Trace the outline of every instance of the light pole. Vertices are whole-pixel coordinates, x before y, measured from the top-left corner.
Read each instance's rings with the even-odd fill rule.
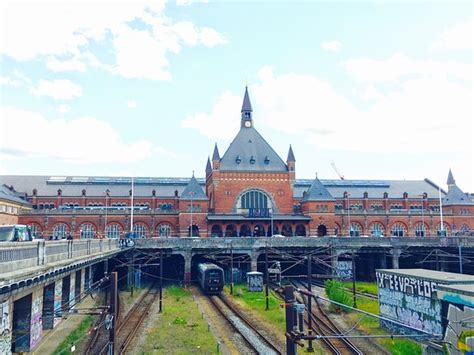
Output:
[[[424,194],[420,194],[422,195],[418,195],[421,197],[421,201],[422,205],[421,205],[422,223],[422,229],[423,237],[426,237],[425,223],[424,220]]]
[[[444,237],[445,235],[444,229],[443,214],[442,205],[441,190],[439,186],[438,189],[439,195],[440,213],[440,230],[441,234],[440,236]]]
[[[105,215],[104,232],[104,237],[107,238],[107,218],[108,200],[108,195],[109,191],[108,189],[104,192],[105,196]]]

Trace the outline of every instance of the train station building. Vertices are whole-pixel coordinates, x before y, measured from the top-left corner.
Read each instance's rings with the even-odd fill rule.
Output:
[[[138,177],[132,179],[128,177],[50,176],[0,175],[0,185],[17,196],[21,195],[30,208],[18,210],[18,223],[29,224],[38,236],[60,238],[70,235],[75,238],[120,237],[132,229],[139,237],[183,237],[187,236],[206,237],[236,237],[282,235],[287,236],[378,236],[421,237],[435,235],[468,235],[474,231],[474,202],[456,184],[453,173],[449,171],[446,191],[429,179],[408,181],[404,180],[330,180],[317,177],[306,179],[296,179],[297,157],[290,144],[286,158],[282,159],[256,129],[249,93],[246,88],[241,111],[240,129],[226,150],[222,150],[216,145],[203,170],[204,178],[191,177],[185,178]]]

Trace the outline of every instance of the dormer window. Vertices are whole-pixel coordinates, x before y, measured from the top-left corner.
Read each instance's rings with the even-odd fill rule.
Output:
[[[268,165],[270,161],[269,157],[267,156],[266,155],[264,162],[267,166]]]
[[[255,164],[255,159],[252,155],[250,158],[250,162],[251,164]]]
[[[242,160],[240,156],[238,155],[235,160],[236,163],[239,164],[240,164]]]

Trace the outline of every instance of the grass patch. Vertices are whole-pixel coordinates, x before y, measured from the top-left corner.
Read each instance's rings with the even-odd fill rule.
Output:
[[[70,350],[72,344],[76,344],[78,341],[84,337],[91,327],[93,325],[94,317],[88,314],[81,322],[76,329],[69,334],[58,346],[52,354],[74,354]]]
[[[409,339],[398,339],[390,340],[392,339],[383,339],[380,344],[386,348],[394,355],[422,355],[422,349],[421,345],[414,341]]]
[[[138,353],[143,354],[161,354],[165,353],[180,354],[216,354],[217,350],[217,342],[212,333],[208,331],[208,324],[202,317],[193,300],[191,292],[180,287],[174,286],[164,289],[163,311],[158,320],[148,329],[145,341],[142,347]]]
[[[265,320],[280,330],[284,332],[286,328],[285,321],[285,309],[279,306],[285,302],[278,298],[271,292],[269,294],[269,310],[265,312],[266,303],[265,292],[249,292],[245,284],[234,285],[234,299],[240,300],[243,303],[249,308],[259,312]],[[229,289],[226,285],[226,293],[229,294]]]
[[[356,290],[359,292],[371,294],[377,296],[378,294],[378,289],[376,283],[366,282],[356,282]],[[352,291],[352,282],[350,281],[347,281],[343,282],[344,287]]]

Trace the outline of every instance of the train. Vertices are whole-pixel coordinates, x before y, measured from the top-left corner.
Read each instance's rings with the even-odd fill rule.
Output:
[[[212,263],[199,263],[198,266],[198,280],[202,290],[206,294],[218,294],[222,292],[224,285],[224,272],[222,268]]]

